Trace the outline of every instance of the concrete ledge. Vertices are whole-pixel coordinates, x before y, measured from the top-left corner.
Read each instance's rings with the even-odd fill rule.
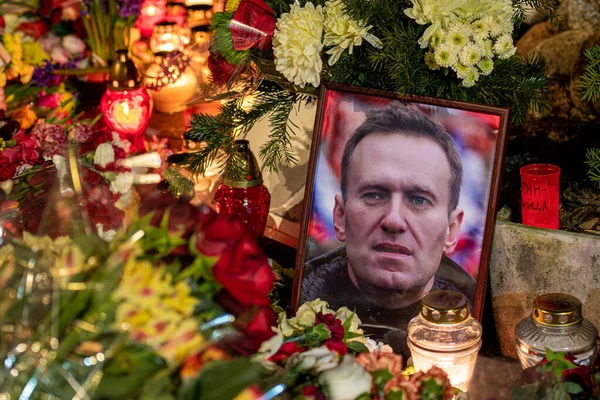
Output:
[[[505,356],[516,357],[514,329],[520,320],[529,315],[534,298],[540,294],[554,292],[568,293],[578,298],[583,304],[583,315],[598,327],[600,326],[600,236],[534,228],[519,224],[498,221],[496,225],[490,268],[490,283],[495,323],[502,352]]]

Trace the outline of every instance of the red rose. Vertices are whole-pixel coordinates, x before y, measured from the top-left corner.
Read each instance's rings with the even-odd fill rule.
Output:
[[[262,305],[269,305],[270,301],[268,297],[276,278],[272,270],[257,244],[254,236],[249,235],[239,241],[235,248],[231,248],[222,252],[220,258],[213,267],[213,274],[215,278],[232,297],[243,306]]]
[[[231,220],[223,215],[220,215],[211,211],[208,215],[205,215],[201,224],[201,232],[196,243],[198,250],[202,253],[208,256],[215,256],[220,254],[224,251],[231,251],[236,244],[236,242],[242,238],[247,229],[245,225],[239,221]]]
[[[327,400],[326,396],[322,393],[319,389],[312,385],[308,385],[304,387],[303,388],[302,393],[303,397],[307,399],[308,400]]]
[[[48,32],[48,28],[44,21],[40,20],[35,22],[23,22],[14,30],[22,32],[27,35],[31,36],[36,40],[46,33]]]
[[[279,349],[276,354],[268,358],[268,360],[276,363],[280,363],[284,361],[292,355],[298,353],[302,352],[306,350],[306,347],[298,346],[297,342],[289,342],[283,344]]]
[[[247,50],[258,45],[259,49],[264,50],[271,47],[271,42],[276,26],[276,20],[273,10],[261,0],[242,0],[230,23],[229,28],[232,35],[234,50]]]
[[[40,155],[40,148],[37,144],[35,137],[31,134],[27,134],[24,130],[20,130],[13,138],[16,142],[15,148],[19,149],[21,153],[21,163],[32,164],[30,165],[36,164],[39,159]]]
[[[246,349],[253,353],[257,351],[262,343],[263,342],[271,338],[274,334],[272,328],[276,323],[277,319],[273,311],[270,306],[259,308],[259,310],[255,313],[253,320],[249,323],[244,332],[246,339],[245,343],[246,345]]]
[[[231,64],[223,57],[211,51],[210,55],[208,59],[208,66],[211,72],[212,78],[215,84],[219,85],[223,85],[228,83],[234,74],[237,69],[243,67],[237,67]]]
[[[4,181],[7,180],[12,179],[15,173],[17,168],[17,164],[11,163],[8,158],[8,157],[5,156],[0,154],[0,181]]]
[[[325,342],[326,347],[330,350],[335,352],[342,356],[348,353],[348,349],[346,345],[343,342],[330,339]]]
[[[331,333],[331,339],[335,341],[342,341],[345,335],[345,331],[343,326],[341,320],[337,319],[333,314],[324,314],[319,312],[316,317],[315,326],[323,322]]]

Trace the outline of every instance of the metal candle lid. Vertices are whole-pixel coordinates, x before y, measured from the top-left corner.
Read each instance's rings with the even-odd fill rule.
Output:
[[[470,317],[469,308],[469,302],[466,296],[457,292],[446,290],[430,292],[421,301],[421,317],[430,322],[437,324],[453,324],[465,321]]]
[[[133,61],[128,56],[128,49],[123,49],[121,50],[117,50],[117,56],[110,69],[109,74],[109,80],[107,84],[108,87],[114,90],[125,90],[137,88],[141,85],[142,79]]]
[[[261,185],[263,181],[262,175],[256,159],[249,147],[249,142],[246,140],[236,140],[234,146],[234,154],[233,156],[236,161],[242,165],[245,179],[232,179],[227,177],[223,179],[223,184],[230,187],[237,188],[249,188]]]
[[[581,310],[582,306],[581,302],[573,296],[561,293],[550,293],[539,296],[535,299],[531,316],[537,323],[548,326],[568,326],[581,322],[583,318]]]

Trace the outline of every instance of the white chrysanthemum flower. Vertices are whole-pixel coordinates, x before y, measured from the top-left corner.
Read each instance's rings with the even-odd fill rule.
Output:
[[[512,36],[506,34],[499,37],[496,41],[493,48],[496,55],[501,59],[506,59],[510,57],[515,54],[516,50],[515,45],[514,47]]]
[[[430,45],[431,49],[434,49],[445,41],[446,39],[447,32],[443,29],[439,29],[439,30],[435,32],[432,36],[430,40]]]
[[[106,142],[99,145],[96,150],[94,156],[94,164],[98,165],[103,168],[107,166],[106,165],[115,161],[115,153],[112,144]]]
[[[133,184],[134,178],[133,173],[128,172],[126,173],[121,173],[116,176],[115,180],[110,183],[110,189],[112,193],[117,194],[124,194],[130,190]]]
[[[483,54],[482,49],[474,43],[470,42],[464,46],[458,55],[460,62],[466,66],[472,66],[479,62]]]
[[[471,23],[471,27],[472,35],[477,39],[482,39],[486,38],[489,34],[489,30],[488,26],[484,21],[483,19],[476,19]]]
[[[480,75],[486,76],[490,74],[493,70],[494,64],[491,58],[486,57],[481,59],[477,65],[480,71]]]
[[[434,52],[434,59],[437,64],[442,67],[450,67],[456,63],[458,58],[456,47],[446,43],[444,43],[437,47]]]
[[[288,80],[302,87],[309,83],[317,88],[320,82],[320,74],[322,67],[321,51],[323,47],[322,39],[323,33],[323,11],[320,5],[316,7],[309,1],[305,6],[301,7],[297,4],[292,4],[290,12],[282,14],[278,20],[273,38],[273,48],[276,70],[283,74]]]
[[[424,60],[427,67],[432,70],[438,70],[441,68],[440,67],[435,60],[435,56],[433,52],[429,52],[425,54],[425,58]]]
[[[479,74],[476,68],[472,67],[468,67],[466,73],[465,73],[463,78],[462,83],[464,87],[471,87],[475,84],[479,77]]]
[[[466,45],[469,39],[469,35],[467,34],[462,30],[453,30],[448,32],[445,43],[447,43],[458,48],[462,48],[465,44]]]
[[[489,15],[483,18],[484,23],[488,26],[489,32],[492,37],[496,37],[502,34],[504,29],[504,20],[500,17],[496,15]]]
[[[423,35],[418,41],[422,48],[427,48],[431,38],[439,29],[445,29],[453,21],[457,20],[457,13],[460,7],[464,4],[465,0],[411,0],[413,7],[403,11],[409,18],[414,19],[417,24],[424,25],[431,24],[425,31]]]
[[[482,57],[493,58],[495,55],[493,47],[493,43],[491,39],[478,39],[480,40],[476,40],[476,45],[480,48],[482,53]]]
[[[467,75],[470,67],[468,67],[464,65],[459,62],[456,62],[452,67],[452,68],[457,74],[457,75],[460,79],[464,79]]]
[[[363,38],[376,47],[381,47],[381,41],[374,36],[368,33],[372,26],[367,26],[363,21],[356,21],[352,19],[343,12],[343,4],[341,0],[334,0],[326,2],[324,11],[325,15],[324,20],[324,29],[325,31],[323,43],[326,46],[332,46],[334,47],[326,52],[332,56],[328,60],[329,65],[334,65],[342,54],[344,50],[348,49],[350,55],[353,53],[353,47],[362,45]]]

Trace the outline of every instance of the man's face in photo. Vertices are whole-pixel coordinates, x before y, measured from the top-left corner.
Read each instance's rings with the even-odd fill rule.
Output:
[[[373,133],[360,141],[351,156],[347,173],[347,191],[345,200],[342,195],[337,195],[334,213],[334,224],[338,240],[345,242],[347,255],[351,271],[360,289],[366,296],[392,292],[400,295],[417,290],[425,290],[432,283],[443,253],[449,254],[453,251],[459,238],[463,214],[462,210],[449,210],[451,177],[451,169],[446,155],[440,146],[432,139],[405,135],[401,133]]]

